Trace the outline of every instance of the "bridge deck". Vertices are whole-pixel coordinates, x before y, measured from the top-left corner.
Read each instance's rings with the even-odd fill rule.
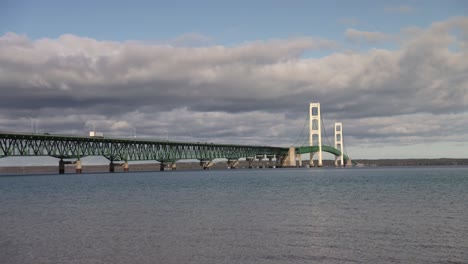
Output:
[[[82,136],[38,134],[33,134],[9,132],[0,132],[0,157],[15,156],[50,156],[58,158],[79,158],[87,156],[102,156],[110,160],[115,161],[155,160],[162,162],[174,162],[178,160],[189,159],[196,159],[202,161],[207,161],[219,158],[224,158],[232,160],[236,160],[240,158],[250,158],[259,156],[263,156],[280,158],[286,156],[288,152],[288,148],[265,146],[239,145],[233,144],[222,144],[194,142],[186,142],[168,141],[131,138],[94,137]],[[315,152],[319,151],[318,146],[302,146],[296,148],[295,153],[300,154]],[[341,155],[340,150],[330,146],[322,145],[322,151],[330,153],[337,156]],[[348,155],[344,155],[345,160],[349,159]]]
[[[287,154],[288,149],[279,147],[223,144],[192,142],[182,142],[127,138],[92,137],[61,135],[10,133],[0,132],[0,156],[4,157],[9,156],[50,156],[60,158],[78,158],[86,156],[103,156],[110,160],[117,161],[150,160],[155,160],[163,162],[173,162],[183,159],[212,160],[216,158],[238,159],[241,158],[254,157],[258,155],[274,156],[279,157]]]

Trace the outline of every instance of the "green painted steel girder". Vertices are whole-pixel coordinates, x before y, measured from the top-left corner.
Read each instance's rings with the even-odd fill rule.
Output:
[[[319,146],[300,146],[302,147],[298,147],[295,149],[295,153],[297,154],[314,153],[319,151]],[[336,156],[340,156],[341,155],[341,151],[331,146],[323,145],[322,146],[322,151],[330,153]],[[348,156],[344,154],[343,157],[344,160],[348,160],[349,158]]]
[[[58,158],[78,158],[88,156],[103,156],[110,160],[117,161],[156,160],[162,162],[173,162],[184,159],[211,160],[218,158],[223,158],[236,159],[249,157],[253,157],[257,155],[268,155],[283,156],[287,154],[288,149],[279,147],[223,144],[163,141],[140,139],[110,138],[39,134],[5,133],[0,131],[0,157],[13,156],[50,156]]]

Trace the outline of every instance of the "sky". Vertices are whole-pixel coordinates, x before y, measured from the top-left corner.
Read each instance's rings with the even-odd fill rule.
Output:
[[[333,144],[334,122],[343,122],[343,136],[347,154],[355,159],[410,158],[468,158],[468,1],[151,1],[17,1],[2,0],[0,7],[0,131],[32,132],[84,135],[94,129],[108,136],[148,138],[185,141],[284,146],[307,144],[307,116],[310,102],[320,102],[325,133],[323,142]]]

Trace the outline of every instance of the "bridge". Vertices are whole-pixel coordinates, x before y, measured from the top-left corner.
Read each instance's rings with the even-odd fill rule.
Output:
[[[339,123],[339,132],[335,123],[335,147],[321,144],[320,122],[316,123],[318,111],[311,104],[310,127],[310,145],[286,148],[282,147],[243,145],[165,141],[130,138],[117,138],[86,136],[55,135],[32,133],[0,132],[0,158],[14,156],[47,156],[59,158],[59,173],[64,173],[66,163],[75,165],[77,174],[82,172],[81,158],[88,156],[102,156],[109,160],[109,172],[114,172],[116,166],[122,166],[125,171],[129,171],[129,161],[159,161],[161,171],[167,167],[175,169],[177,160],[198,160],[203,169],[211,168],[214,159],[227,159],[227,166],[233,168],[237,166],[240,159],[246,159],[251,167],[254,160],[268,159],[269,167],[297,167],[296,159],[299,159],[299,166],[302,166],[302,154],[311,153],[310,165],[314,166],[313,157],[315,153],[319,153],[319,159],[318,166],[322,166],[322,151],[335,155],[335,165],[338,165],[337,160],[341,157],[341,165],[344,165],[343,161],[350,161],[349,157],[343,153],[341,132],[341,123]],[[313,136],[318,133],[318,137]]]
[[[316,153],[320,150],[319,146],[301,146],[296,148],[295,149],[295,153],[298,154]],[[322,151],[325,152],[335,155],[336,157],[340,157],[341,153],[341,151],[331,146],[326,145],[322,145]],[[351,159],[345,154],[343,154],[343,157],[344,161],[348,161]]]

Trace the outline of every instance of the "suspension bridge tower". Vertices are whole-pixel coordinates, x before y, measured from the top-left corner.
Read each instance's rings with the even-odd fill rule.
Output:
[[[344,162],[343,143],[343,129],[342,124],[341,122],[337,122],[336,124],[335,122],[335,139],[334,137],[335,144],[335,148],[339,150],[340,150],[341,154],[340,155],[335,157],[335,166],[338,166],[338,157],[339,157],[340,162],[339,166],[344,166]]]
[[[321,120],[320,103],[310,103],[310,108],[309,112],[310,116],[309,121],[310,119],[309,129],[310,133],[309,134],[309,146],[317,146],[319,147],[318,156],[318,167],[322,167],[323,166],[322,159],[322,152],[321,129]],[[313,157],[315,153],[311,153],[310,156],[310,166],[314,166],[313,161]]]

